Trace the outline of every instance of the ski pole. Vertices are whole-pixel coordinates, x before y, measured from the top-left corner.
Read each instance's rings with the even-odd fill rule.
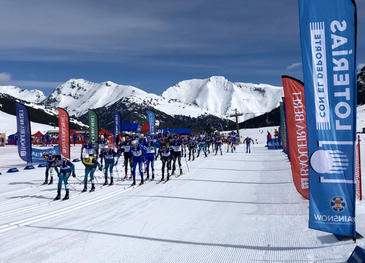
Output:
[[[74,187],[70,184],[67,185],[69,186],[75,190],[76,192],[76,188]]]
[[[186,164],[189,174],[190,172],[187,161],[186,156],[184,157],[185,159]]]

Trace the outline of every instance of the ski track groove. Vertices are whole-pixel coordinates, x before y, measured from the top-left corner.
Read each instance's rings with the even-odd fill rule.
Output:
[[[65,214],[86,207],[95,203],[103,201],[113,197],[117,195],[122,194],[128,191],[139,187],[140,185],[136,184],[135,186],[126,185],[123,189],[116,190],[112,192],[90,199],[79,204],[76,204],[69,207],[63,208],[59,210],[45,213],[40,215],[30,217],[26,219],[21,219],[14,222],[6,223],[0,226],[0,233],[1,233],[20,227],[41,221]],[[10,216],[28,213],[30,211],[35,210],[52,205],[56,205],[62,202],[62,198],[59,200],[55,200],[47,201],[43,202],[20,208],[18,208],[1,213],[0,214],[0,219]],[[82,193],[81,188],[79,193],[71,195],[69,199],[74,199],[87,194],[90,194],[90,192]],[[34,196],[44,196],[36,193],[26,197],[22,197],[15,201],[23,201],[28,200]],[[132,181],[128,179],[121,180],[117,180],[114,185],[119,185],[126,181]],[[155,181],[159,174],[156,173],[156,170],[162,166],[159,161],[157,168],[155,164]],[[110,187],[109,185],[105,186],[102,185],[98,192],[104,189],[108,189]],[[19,192],[24,190],[35,189],[32,187],[30,188],[22,189],[11,192]],[[142,186],[147,184],[152,181],[146,181]],[[78,184],[83,185],[77,181],[72,184]],[[50,190],[49,194],[54,193],[54,190]],[[71,192],[74,190],[71,186],[70,191]],[[185,163],[182,163],[182,167],[186,165]],[[14,201],[13,199],[8,201]],[[6,200],[1,202],[7,202]]]

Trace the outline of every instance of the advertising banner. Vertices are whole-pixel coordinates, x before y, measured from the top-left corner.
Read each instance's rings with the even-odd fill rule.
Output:
[[[59,121],[58,119],[59,133],[59,146],[61,154],[64,157],[70,159],[70,137],[69,120],[69,116],[66,110],[62,109],[63,108],[58,108],[58,115]]]
[[[97,114],[93,111],[92,110],[88,110],[89,124],[89,133],[90,141],[94,143],[96,150],[98,150],[98,140],[99,142],[98,133],[98,129],[99,131],[98,124],[98,118]]]
[[[283,87],[285,98],[285,110],[288,130],[287,128],[289,146],[290,144],[289,151],[292,174],[294,184],[297,190],[304,198],[309,199],[309,194],[308,190],[309,186],[309,173],[307,132],[305,107],[304,88],[303,83],[297,80],[287,76],[282,76]]]
[[[299,10],[303,73],[304,80],[309,164],[309,227],[338,235],[356,238],[355,221],[355,199],[356,187],[354,179],[355,169],[356,113],[356,23],[356,6],[354,0],[299,0]]]
[[[150,135],[155,133],[155,114],[153,112],[149,111],[147,111],[147,115],[149,127],[149,133]]]
[[[116,142],[116,137],[117,137],[119,133],[121,133],[122,129],[121,131],[121,119],[120,115],[118,111],[114,110],[114,142]]]
[[[26,107],[22,104],[17,102],[15,104],[16,111],[17,129],[18,142],[17,140],[18,148],[18,153],[21,159],[29,164],[32,163],[32,158],[31,154],[32,150],[31,141],[31,132],[30,121],[28,111]]]
[[[58,144],[57,146],[49,148],[42,149],[38,148],[33,148],[32,151],[32,159],[33,163],[44,163],[47,161],[43,158],[43,154],[46,153],[53,155],[61,155],[61,153]]]

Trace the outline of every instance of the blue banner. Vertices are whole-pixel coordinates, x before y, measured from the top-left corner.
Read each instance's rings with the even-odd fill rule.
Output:
[[[61,153],[58,145],[54,147],[41,149],[37,148],[33,148],[32,151],[32,161],[35,163],[44,163],[47,161],[43,158],[43,154],[46,153],[53,155],[61,155]]]
[[[15,105],[16,110],[17,130],[18,142],[17,140],[18,148],[18,152],[21,159],[29,164],[32,162],[31,149],[32,151],[31,140],[31,130],[29,117],[27,108],[22,104],[16,102]]]
[[[356,111],[356,11],[355,2],[350,0],[299,0],[300,31],[301,39],[303,72],[305,92],[305,100],[307,119],[308,153],[310,157],[309,184],[309,224],[310,228],[345,236],[356,237],[355,220],[355,201],[356,187],[354,179],[355,173]]]
[[[281,138],[276,138],[272,139],[268,139],[267,142],[267,146],[269,150],[283,149],[282,145]]]
[[[150,135],[155,133],[155,115],[154,113],[150,111],[145,111],[147,112],[147,116],[149,125],[149,133]]]
[[[118,111],[114,110],[114,142],[116,142],[116,139],[119,133],[121,133],[122,129],[121,128],[121,119],[120,115]]]

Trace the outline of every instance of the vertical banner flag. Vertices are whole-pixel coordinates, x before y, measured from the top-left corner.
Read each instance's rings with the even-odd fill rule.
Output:
[[[287,132],[289,148],[289,154],[290,158],[293,181],[297,190],[304,198],[309,199],[309,194],[308,190],[309,186],[308,147],[307,136],[306,115],[305,108],[304,87],[302,82],[293,78],[286,76],[282,76],[283,90],[284,88],[285,109],[287,124]]]
[[[280,137],[282,146],[285,153],[287,153],[286,136],[286,123],[284,111],[285,104],[284,101],[282,102],[280,102]]]
[[[66,110],[62,109],[63,108],[58,108],[58,115],[59,121],[58,119],[59,133],[59,146],[61,154],[64,157],[70,159],[70,139],[69,120],[69,116]]]
[[[304,80],[309,162],[309,227],[341,236],[348,236],[356,238],[355,217],[355,199],[356,187],[354,179],[355,171],[356,113],[356,25],[356,6],[354,0],[299,0],[300,34],[301,38],[303,73]]]
[[[149,126],[149,134],[151,135],[155,133],[155,115],[154,113],[150,111],[146,111],[147,113],[148,120]]]
[[[92,110],[88,110],[89,124],[89,133],[90,141],[94,143],[96,150],[98,150],[98,130],[99,132],[98,123],[98,118],[97,114],[93,111]]]
[[[31,136],[31,132],[30,121],[28,111],[26,107],[22,104],[17,102],[15,103],[16,113],[17,126],[18,146],[18,151],[20,158],[24,161],[28,163],[32,163],[32,155]]]
[[[116,139],[119,133],[121,133],[121,119],[120,115],[118,111],[114,110],[114,142],[118,141]]]

